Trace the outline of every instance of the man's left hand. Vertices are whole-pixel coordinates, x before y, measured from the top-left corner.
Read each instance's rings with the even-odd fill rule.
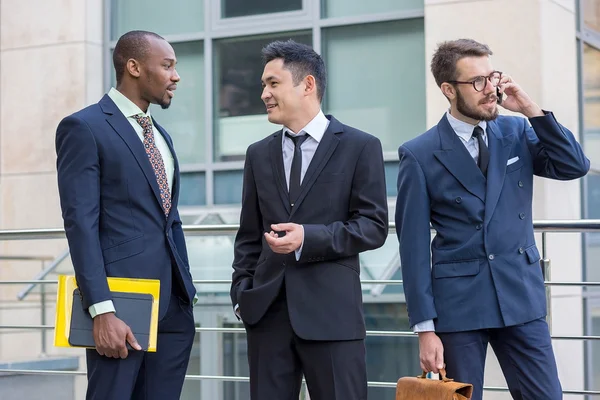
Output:
[[[272,251],[279,254],[288,254],[297,250],[300,248],[303,242],[304,232],[302,225],[291,223],[280,223],[271,225],[271,232],[265,232],[265,238]],[[280,237],[276,232],[285,232],[284,236]]]
[[[520,113],[529,118],[545,115],[541,109],[517,83],[513,81],[509,75],[502,75],[499,85],[500,92],[506,95],[501,104],[501,106],[511,111]]]

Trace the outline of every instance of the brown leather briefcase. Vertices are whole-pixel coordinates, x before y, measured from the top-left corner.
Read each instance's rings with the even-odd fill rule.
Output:
[[[403,377],[398,380],[396,390],[396,400],[470,400],[472,396],[473,388],[472,384],[456,382],[453,379],[447,378],[445,370],[443,368],[440,372],[440,380],[427,379],[424,371],[421,376],[415,377]]]

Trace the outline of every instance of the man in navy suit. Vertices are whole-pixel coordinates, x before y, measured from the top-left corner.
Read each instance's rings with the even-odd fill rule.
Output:
[[[367,386],[364,338],[366,333],[362,305],[359,253],[382,246],[387,236],[388,221],[386,191],[381,143],[377,138],[323,114],[320,105],[326,86],[326,71],[322,58],[308,46],[289,41],[272,43],[262,50],[265,66],[262,78],[263,88],[262,96],[270,121],[285,127],[248,148],[245,162],[240,227],[236,237],[231,297],[236,312],[243,321],[247,332],[251,400],[297,400],[304,374],[312,400],[367,400]]]
[[[96,349],[87,350],[88,399],[110,400],[149,399],[179,399],[195,333],[192,306],[195,296],[195,290],[190,273],[185,242],[177,206],[180,182],[178,163],[170,136],[150,117],[149,104],[153,103],[168,109],[180,78],[175,69],[176,58],[173,47],[161,37],[151,32],[133,31],[122,36],[117,43],[113,55],[117,85],[97,103],[63,119],[57,129],[56,140],[58,183],[63,219],[77,281],[82,293],[84,307],[88,309],[93,319],[93,331]],[[160,279],[160,299],[157,350],[156,354],[137,351],[140,347],[130,329],[115,313],[106,277]]]
[[[443,42],[432,57],[431,70],[450,107],[437,125],[399,148],[400,157],[396,217],[405,292],[411,327],[419,334],[421,368],[435,373],[446,364],[447,374],[457,380],[474,384],[474,400],[481,399],[487,345],[492,345],[514,399],[562,399],[561,389],[547,324],[545,289],[532,224],[533,175],[560,180],[570,180],[584,176],[591,165],[570,131],[558,123],[551,112],[543,111],[511,77],[493,69],[490,59],[492,51],[485,45],[469,39]],[[499,116],[497,102],[503,96],[502,107],[528,117]],[[436,231],[435,239],[430,240],[430,223]]]

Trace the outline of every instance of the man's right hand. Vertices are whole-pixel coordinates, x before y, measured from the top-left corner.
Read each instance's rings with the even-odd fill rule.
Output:
[[[108,357],[125,359],[128,354],[126,343],[129,343],[132,348],[136,350],[142,350],[128,325],[114,315],[114,313],[98,314],[93,320],[93,335],[96,346],[96,350],[100,355]]]
[[[443,345],[439,337],[433,332],[418,332],[419,338],[420,360],[420,365],[423,371],[438,373],[440,369],[444,368],[444,358],[443,351],[444,353]]]

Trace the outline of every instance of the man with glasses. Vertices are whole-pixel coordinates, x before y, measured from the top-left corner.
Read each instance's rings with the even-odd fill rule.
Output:
[[[473,400],[481,399],[487,345],[492,345],[514,399],[562,399],[561,389],[547,324],[545,290],[532,224],[533,175],[562,180],[578,179],[588,172],[590,164],[572,133],[557,122],[553,114],[542,110],[510,76],[494,70],[490,58],[492,52],[488,46],[469,39],[443,42],[432,57],[431,70],[450,107],[435,127],[400,147],[396,220],[406,298],[411,328],[419,334],[420,358],[422,370],[437,372],[445,366],[448,375],[459,381],[473,383],[474,389]],[[529,119],[512,116],[498,116],[498,106],[500,102],[505,109],[522,114]],[[430,235],[430,223],[437,232],[432,243]]]

